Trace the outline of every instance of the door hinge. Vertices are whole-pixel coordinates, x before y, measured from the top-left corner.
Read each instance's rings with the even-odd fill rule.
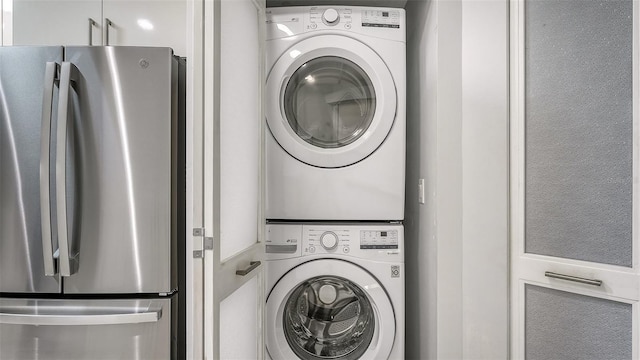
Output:
[[[192,234],[194,238],[193,247],[194,249],[193,254],[193,258],[204,258],[204,239],[205,229],[203,228],[193,228]]]
[[[193,228],[194,244],[193,258],[204,258],[204,250],[213,250],[213,237],[204,237],[205,232],[205,228]]]
[[[204,237],[203,244],[203,249],[206,250],[213,250],[213,237]]]

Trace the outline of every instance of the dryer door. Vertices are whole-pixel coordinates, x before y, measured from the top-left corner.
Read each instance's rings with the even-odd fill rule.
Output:
[[[397,94],[392,75],[383,60],[368,46],[354,39],[336,35],[325,35],[306,39],[292,46],[277,60],[268,77],[266,112],[269,128],[276,140],[285,151],[298,160],[313,166],[328,168],[344,167],[362,160],[375,151],[383,142],[392,128],[396,115]]]
[[[336,259],[321,259],[302,264],[290,271],[278,281],[267,298],[267,349],[272,359],[340,359],[344,360],[357,359],[387,359],[391,351],[395,337],[396,325],[394,311],[390,300],[381,284],[369,273],[362,268],[352,263]]]

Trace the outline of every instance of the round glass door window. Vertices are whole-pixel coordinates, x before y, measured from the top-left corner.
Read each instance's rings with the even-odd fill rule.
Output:
[[[363,69],[351,61],[341,57],[331,56],[325,56],[316,58],[305,63],[296,70],[289,80],[285,88],[283,105],[286,118],[293,131],[302,139],[308,143],[318,147],[328,149],[341,147],[352,143],[360,138],[370,126],[374,116],[376,105],[376,96],[373,84]]]
[[[372,340],[375,329],[375,316],[373,308],[368,298],[361,288],[349,280],[335,276],[318,276],[310,279],[300,284],[293,290],[286,303],[283,314],[283,321],[285,337],[289,345],[296,355],[302,359],[358,359],[366,352]]]

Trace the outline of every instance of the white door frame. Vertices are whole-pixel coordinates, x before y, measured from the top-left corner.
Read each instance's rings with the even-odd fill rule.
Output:
[[[265,223],[264,212],[264,89],[265,74],[264,65],[265,21],[260,21],[259,28],[261,40],[259,78],[255,80],[255,86],[260,89],[259,93],[261,105],[260,116],[255,120],[260,132],[259,157],[260,164],[258,184],[260,197],[257,224],[258,232],[255,244],[228,259],[221,259],[220,228],[221,209],[220,152],[220,106],[221,82],[220,78],[221,64],[221,1],[238,1],[236,0],[209,0],[204,2],[203,76],[204,102],[204,226],[204,262],[202,279],[204,284],[203,359],[219,359],[221,350],[220,335],[220,304],[227,297],[252,279],[257,278],[258,284],[258,313],[259,323],[256,332],[258,341],[256,352],[261,360],[264,356],[264,248],[263,244]],[[257,9],[261,19],[265,18],[265,0],[250,0]],[[242,276],[242,270],[250,270]]]
[[[631,268],[525,253],[524,247],[525,161],[524,92],[525,88],[524,79],[524,0],[510,0],[510,154],[510,169],[511,279],[511,358],[518,359],[525,358],[525,349],[524,316],[525,312],[524,285],[529,284],[625,303],[632,304],[633,358],[640,359],[640,310],[639,306],[640,294],[640,222],[640,186],[639,182],[640,170],[640,70],[633,74],[633,221],[632,227],[633,255],[633,264]],[[633,57],[634,69],[638,69],[640,62],[639,50],[640,46],[640,2],[633,0]],[[579,283],[551,278],[544,275],[547,271],[576,276],[581,278],[602,280],[602,286],[592,286]]]

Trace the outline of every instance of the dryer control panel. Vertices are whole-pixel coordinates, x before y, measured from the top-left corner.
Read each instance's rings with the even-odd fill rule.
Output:
[[[383,28],[400,29],[403,16],[402,9],[382,8],[372,8],[364,9],[356,7],[328,7],[314,6],[309,9],[308,16],[305,20],[305,30],[329,29],[332,28],[349,30],[355,25],[362,28]]]
[[[392,28],[396,29],[400,28],[400,11],[391,9],[374,9],[372,10],[366,10],[362,11],[361,24],[364,27],[371,27]]]
[[[350,32],[365,35],[373,36],[377,38],[400,41],[406,41],[405,10],[400,8],[346,6],[279,7],[268,8],[266,13],[267,35],[267,40],[299,35],[305,33],[320,31],[333,31]]]
[[[352,26],[352,16],[353,10],[349,8],[327,7],[329,8],[319,7],[310,7],[306,29],[311,30],[318,29],[318,26],[323,27],[334,27],[340,25],[345,29],[350,29]]]
[[[266,248],[267,258],[271,260],[295,257],[320,255],[324,254],[338,256],[354,257],[385,261],[403,261],[404,244],[403,239],[404,233],[402,224],[295,224],[288,223],[284,224],[267,224]]]

